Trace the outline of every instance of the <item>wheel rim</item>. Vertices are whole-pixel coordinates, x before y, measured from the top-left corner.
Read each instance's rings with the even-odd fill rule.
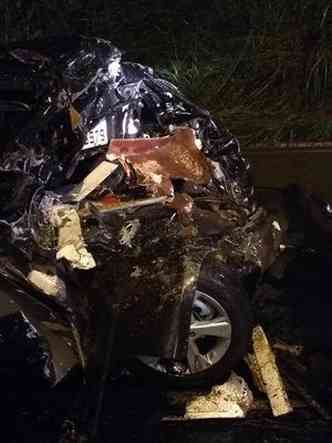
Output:
[[[139,359],[145,364],[155,370],[172,375],[180,376],[196,374],[205,371],[220,361],[224,356],[228,350],[231,343],[232,333],[232,327],[230,319],[227,312],[221,304],[214,298],[203,292],[196,290],[193,304],[187,358],[186,364],[172,364],[163,362],[158,357],[140,356]]]

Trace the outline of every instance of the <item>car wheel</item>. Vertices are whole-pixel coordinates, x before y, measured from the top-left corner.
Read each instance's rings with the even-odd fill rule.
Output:
[[[191,387],[209,385],[225,380],[231,370],[240,362],[247,352],[252,325],[252,319],[249,298],[245,292],[239,279],[229,272],[223,273],[215,270],[204,274],[200,279],[193,301],[188,349],[186,362],[182,363],[169,361],[164,361],[157,357],[145,356],[138,357],[133,368],[150,380],[154,379],[175,387]]]

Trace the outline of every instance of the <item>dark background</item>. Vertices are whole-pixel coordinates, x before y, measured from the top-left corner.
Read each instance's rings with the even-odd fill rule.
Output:
[[[332,131],[331,113],[332,109],[331,91],[332,87],[332,6],[330,0],[212,0],[206,2],[146,0],[111,1],[99,0],[2,0],[0,4],[0,40],[4,42],[48,35],[74,32],[106,38],[125,51],[124,57],[150,65],[160,70],[196,101],[220,116],[233,133],[237,134],[244,146],[258,142],[300,141],[330,140]]]

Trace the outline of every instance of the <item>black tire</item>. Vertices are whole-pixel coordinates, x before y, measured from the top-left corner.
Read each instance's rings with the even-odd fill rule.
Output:
[[[194,374],[174,375],[167,374],[157,370],[137,359],[131,364],[131,369],[138,375],[143,376],[146,381],[154,381],[171,387],[184,388],[207,386],[226,380],[231,370],[236,367],[247,353],[252,329],[252,316],[249,298],[245,291],[238,275],[234,269],[219,264],[215,264],[202,270],[197,289],[216,300],[224,309],[227,313],[231,323],[232,329],[231,340],[228,349],[222,358],[206,370]]]

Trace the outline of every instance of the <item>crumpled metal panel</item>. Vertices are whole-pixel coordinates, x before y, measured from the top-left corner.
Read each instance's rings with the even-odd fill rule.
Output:
[[[185,241],[180,231],[181,227],[179,223],[172,219],[174,212],[160,205],[155,205],[134,210],[125,210],[99,215],[99,221],[108,228],[100,229],[93,216],[86,220],[85,238],[97,260],[97,266],[92,275],[91,286],[98,288],[98,293],[92,292],[90,300],[92,306],[103,298],[103,303],[109,303],[119,312],[118,349],[121,355],[143,353],[173,358],[182,355],[185,345],[176,338],[184,327],[186,316],[182,309],[184,293],[187,288],[187,283],[185,272],[185,260],[186,254]]]
[[[138,177],[138,183],[143,185],[154,194],[174,196],[174,191],[172,183],[172,179],[179,179],[192,182],[193,184],[204,185],[208,184],[212,177],[209,163],[206,158],[197,148],[195,141],[194,131],[190,128],[180,127],[171,135],[167,137],[148,139],[126,139],[124,142],[120,139],[113,139],[110,144],[109,155],[113,158],[119,157],[126,160],[133,168]]]
[[[23,282],[24,276],[17,271],[17,264],[12,263],[12,257],[2,256],[0,260],[1,269],[0,276],[0,317],[2,368],[10,367],[10,377],[20,375],[25,377],[29,376],[31,382],[35,379],[42,380],[51,385],[55,384],[66,376],[71,368],[78,364],[78,359],[70,326],[66,320],[65,316],[58,311],[51,300],[47,300],[40,294],[32,289],[25,291]]]

